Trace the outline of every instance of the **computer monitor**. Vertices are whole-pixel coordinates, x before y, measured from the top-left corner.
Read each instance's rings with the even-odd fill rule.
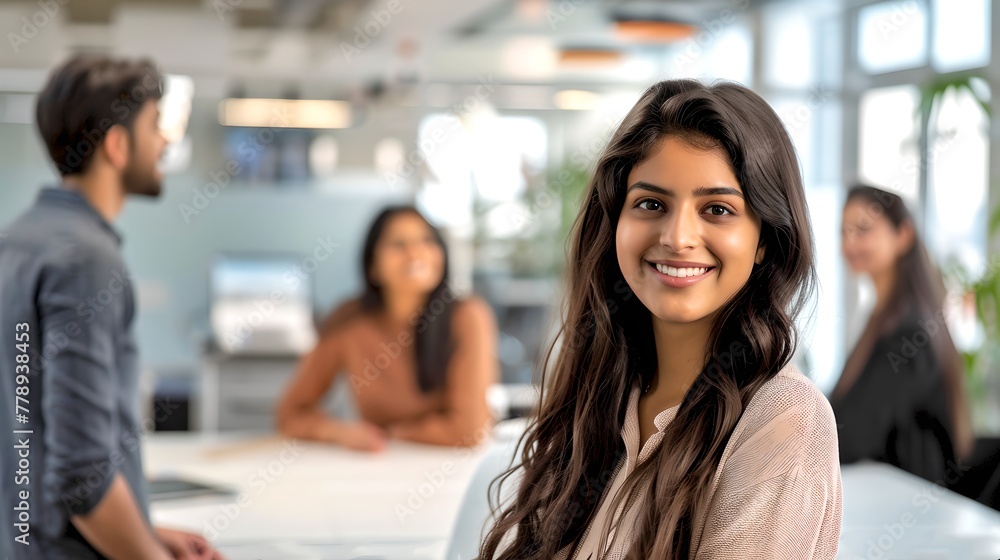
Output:
[[[210,268],[210,320],[216,344],[224,353],[267,355],[301,355],[312,349],[316,342],[316,334],[313,322],[313,288],[310,274],[302,268],[303,257],[293,254],[253,253],[226,253],[214,256]]]

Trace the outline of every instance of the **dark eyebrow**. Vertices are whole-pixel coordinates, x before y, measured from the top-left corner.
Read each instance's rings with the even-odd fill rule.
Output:
[[[693,192],[694,196],[700,197],[705,196],[731,195],[740,197],[742,199],[744,198],[743,194],[737,189],[732,187],[698,187]],[[628,188],[626,194],[634,189],[639,188],[660,194],[664,196],[673,197],[676,195],[671,191],[644,181],[637,181]]]

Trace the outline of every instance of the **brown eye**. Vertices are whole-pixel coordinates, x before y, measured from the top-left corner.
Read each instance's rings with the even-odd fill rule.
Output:
[[[644,199],[639,201],[636,205],[636,207],[651,211],[662,211],[663,206],[660,202],[654,199]]]
[[[711,205],[709,209],[710,214],[717,217],[721,217],[733,213],[729,209],[723,206],[719,205]]]

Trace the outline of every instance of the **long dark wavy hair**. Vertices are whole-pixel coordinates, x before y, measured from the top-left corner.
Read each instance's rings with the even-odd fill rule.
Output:
[[[369,229],[361,254],[361,262],[364,279],[364,287],[361,294],[336,308],[324,322],[320,332],[326,334],[361,315],[376,315],[384,310],[385,302],[382,289],[373,278],[376,248],[391,220],[403,214],[409,214],[419,217],[427,225],[444,255],[443,263],[444,271],[440,282],[430,293],[418,316],[414,320],[414,348],[416,356],[418,384],[422,392],[432,392],[443,387],[445,382],[447,366],[453,352],[454,346],[451,330],[452,316],[457,297],[448,284],[448,255],[446,246],[440,233],[413,205],[387,206],[377,215]]]
[[[766,247],[762,263],[754,267],[746,284],[719,310],[711,332],[705,367],[687,392],[657,451],[628,477],[617,501],[635,493],[643,482],[649,485],[627,559],[688,558],[692,542],[692,524],[707,508],[707,492],[722,453],[740,417],[755,392],[789,362],[796,344],[794,317],[807,302],[815,282],[812,236],[796,154],[780,119],[761,97],[741,85],[726,83],[707,86],[692,80],[667,80],[649,87],[622,121],[599,158],[570,239],[565,314],[560,333],[562,346],[552,366],[543,369],[541,404],[523,437],[519,464],[514,464],[491,484],[491,501],[500,497],[505,479],[520,472],[521,483],[497,516],[480,549],[480,559],[549,559],[564,547],[577,544],[593,516],[612,472],[625,453],[621,434],[629,393],[636,386],[647,386],[655,374],[657,360],[652,331],[652,316],[626,284],[616,259],[615,232],[625,199],[629,170],[652,155],[665,136],[679,137],[700,147],[711,146],[728,158],[751,211],[762,219],[760,243]],[[733,348],[743,348],[720,368],[708,357],[726,355]],[[601,542],[606,542],[609,528],[605,526]]]
[[[964,365],[944,321],[943,307],[946,295],[946,290],[942,276],[934,265],[924,244],[917,231],[913,217],[902,198],[895,194],[869,185],[857,184],[848,191],[845,205],[859,200],[869,206],[873,217],[884,216],[895,231],[907,226],[913,229],[913,244],[896,262],[895,284],[887,301],[874,312],[845,364],[844,369],[832,395],[834,399],[843,396],[854,383],[867,363],[878,340],[891,335],[904,319],[931,320],[940,323],[938,334],[929,337],[932,351],[945,382],[950,415],[952,445],[959,458],[967,458],[974,444],[974,438],[964,384]]]

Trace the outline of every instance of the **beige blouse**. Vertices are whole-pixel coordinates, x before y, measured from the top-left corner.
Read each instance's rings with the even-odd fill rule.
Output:
[[[723,453],[712,483],[709,510],[694,522],[691,559],[834,559],[837,552],[842,513],[841,484],[837,435],[833,413],[825,396],[793,366],[789,365],[761,387],[746,408]],[[599,543],[604,522],[610,514],[610,496],[619,491],[626,477],[660,445],[665,427],[675,418],[678,406],[661,411],[653,420],[657,430],[640,449],[637,408],[640,393],[637,387],[631,394],[622,435],[626,448],[626,454],[574,558],[579,560],[605,558],[612,560],[624,558],[638,517],[638,507],[648,489],[631,502],[623,518],[624,499],[613,518],[612,532],[607,543]],[[556,560],[567,560],[568,548],[557,553]]]

